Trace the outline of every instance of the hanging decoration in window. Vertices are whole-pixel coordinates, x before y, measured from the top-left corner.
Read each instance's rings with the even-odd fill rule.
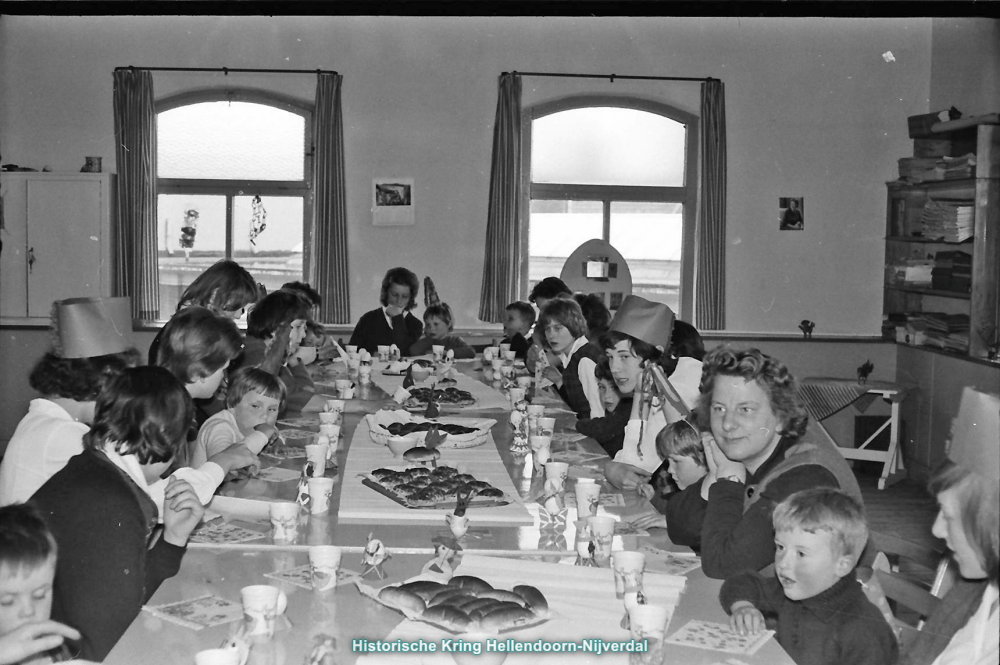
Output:
[[[200,214],[198,210],[193,208],[187,208],[184,212],[184,218],[182,224],[179,244],[184,251],[186,260],[190,259],[190,251],[194,247],[197,230],[197,225]]]
[[[252,213],[250,225],[249,238],[254,254],[257,251],[255,239],[263,233],[266,228],[266,221],[267,213],[263,205],[260,195],[256,195],[253,199],[251,204],[252,208]]]

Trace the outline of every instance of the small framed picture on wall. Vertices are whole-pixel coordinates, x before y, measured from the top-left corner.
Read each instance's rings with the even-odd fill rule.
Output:
[[[779,197],[779,225],[780,230],[804,230],[804,198],[800,197]]]

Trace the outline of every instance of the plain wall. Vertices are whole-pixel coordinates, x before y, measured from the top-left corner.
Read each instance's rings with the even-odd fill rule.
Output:
[[[1000,20],[991,20],[949,17],[934,19],[932,23],[932,58],[930,88],[929,111],[937,111],[956,106],[966,117],[1000,112]]]
[[[511,70],[720,78],[726,85],[728,156],[726,324],[729,330],[796,333],[801,319],[815,320],[817,334],[877,335],[880,327],[885,183],[896,174],[896,159],[910,153],[905,116],[927,111],[933,38],[930,19],[722,18],[138,17],[2,17],[0,23],[3,91],[0,95],[0,138],[5,162],[58,171],[78,171],[85,155],[103,155],[106,170],[115,170],[111,72],[118,66],[325,68],[342,72],[352,321],[376,304],[379,282],[386,268],[400,264],[433,278],[443,298],[454,307],[459,328],[478,326],[493,124],[499,73]],[[627,92],[665,101],[698,113],[699,85],[525,77],[525,104],[570,94]],[[189,89],[232,86],[265,87],[306,100],[313,99],[315,82],[311,75],[153,74],[157,98]],[[415,177],[416,225],[400,229],[371,226],[371,179],[385,176]],[[805,231],[778,232],[778,197],[804,197]]]

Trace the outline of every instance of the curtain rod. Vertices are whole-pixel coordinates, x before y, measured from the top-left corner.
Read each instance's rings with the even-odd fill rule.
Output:
[[[511,73],[516,75],[527,76],[560,77],[569,78],[583,78],[608,79],[613,83],[615,79],[632,80],[650,80],[673,81],[697,81],[704,82],[712,80],[717,80],[710,77],[676,77],[654,76],[640,76],[620,75],[612,74],[608,75],[586,74],[557,73],[537,72],[522,72],[515,71],[511,72],[503,72],[503,76]]]
[[[337,71],[317,69],[313,70],[292,69],[240,68],[228,68],[224,67],[216,68],[196,68],[174,67],[141,67],[129,66],[127,67],[116,67],[114,71],[131,70],[162,71],[187,72],[223,72],[225,76],[229,73],[277,73],[300,74],[315,74],[328,73],[337,74]]]

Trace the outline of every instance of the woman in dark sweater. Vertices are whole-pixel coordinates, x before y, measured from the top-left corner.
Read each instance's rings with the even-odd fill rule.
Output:
[[[388,271],[382,281],[380,297],[381,307],[370,311],[363,315],[355,327],[349,343],[368,350],[372,354],[377,353],[377,347],[395,344],[404,356],[411,355],[411,345],[422,337],[423,323],[410,312],[415,307],[419,284],[416,274],[405,268],[397,267]]]

